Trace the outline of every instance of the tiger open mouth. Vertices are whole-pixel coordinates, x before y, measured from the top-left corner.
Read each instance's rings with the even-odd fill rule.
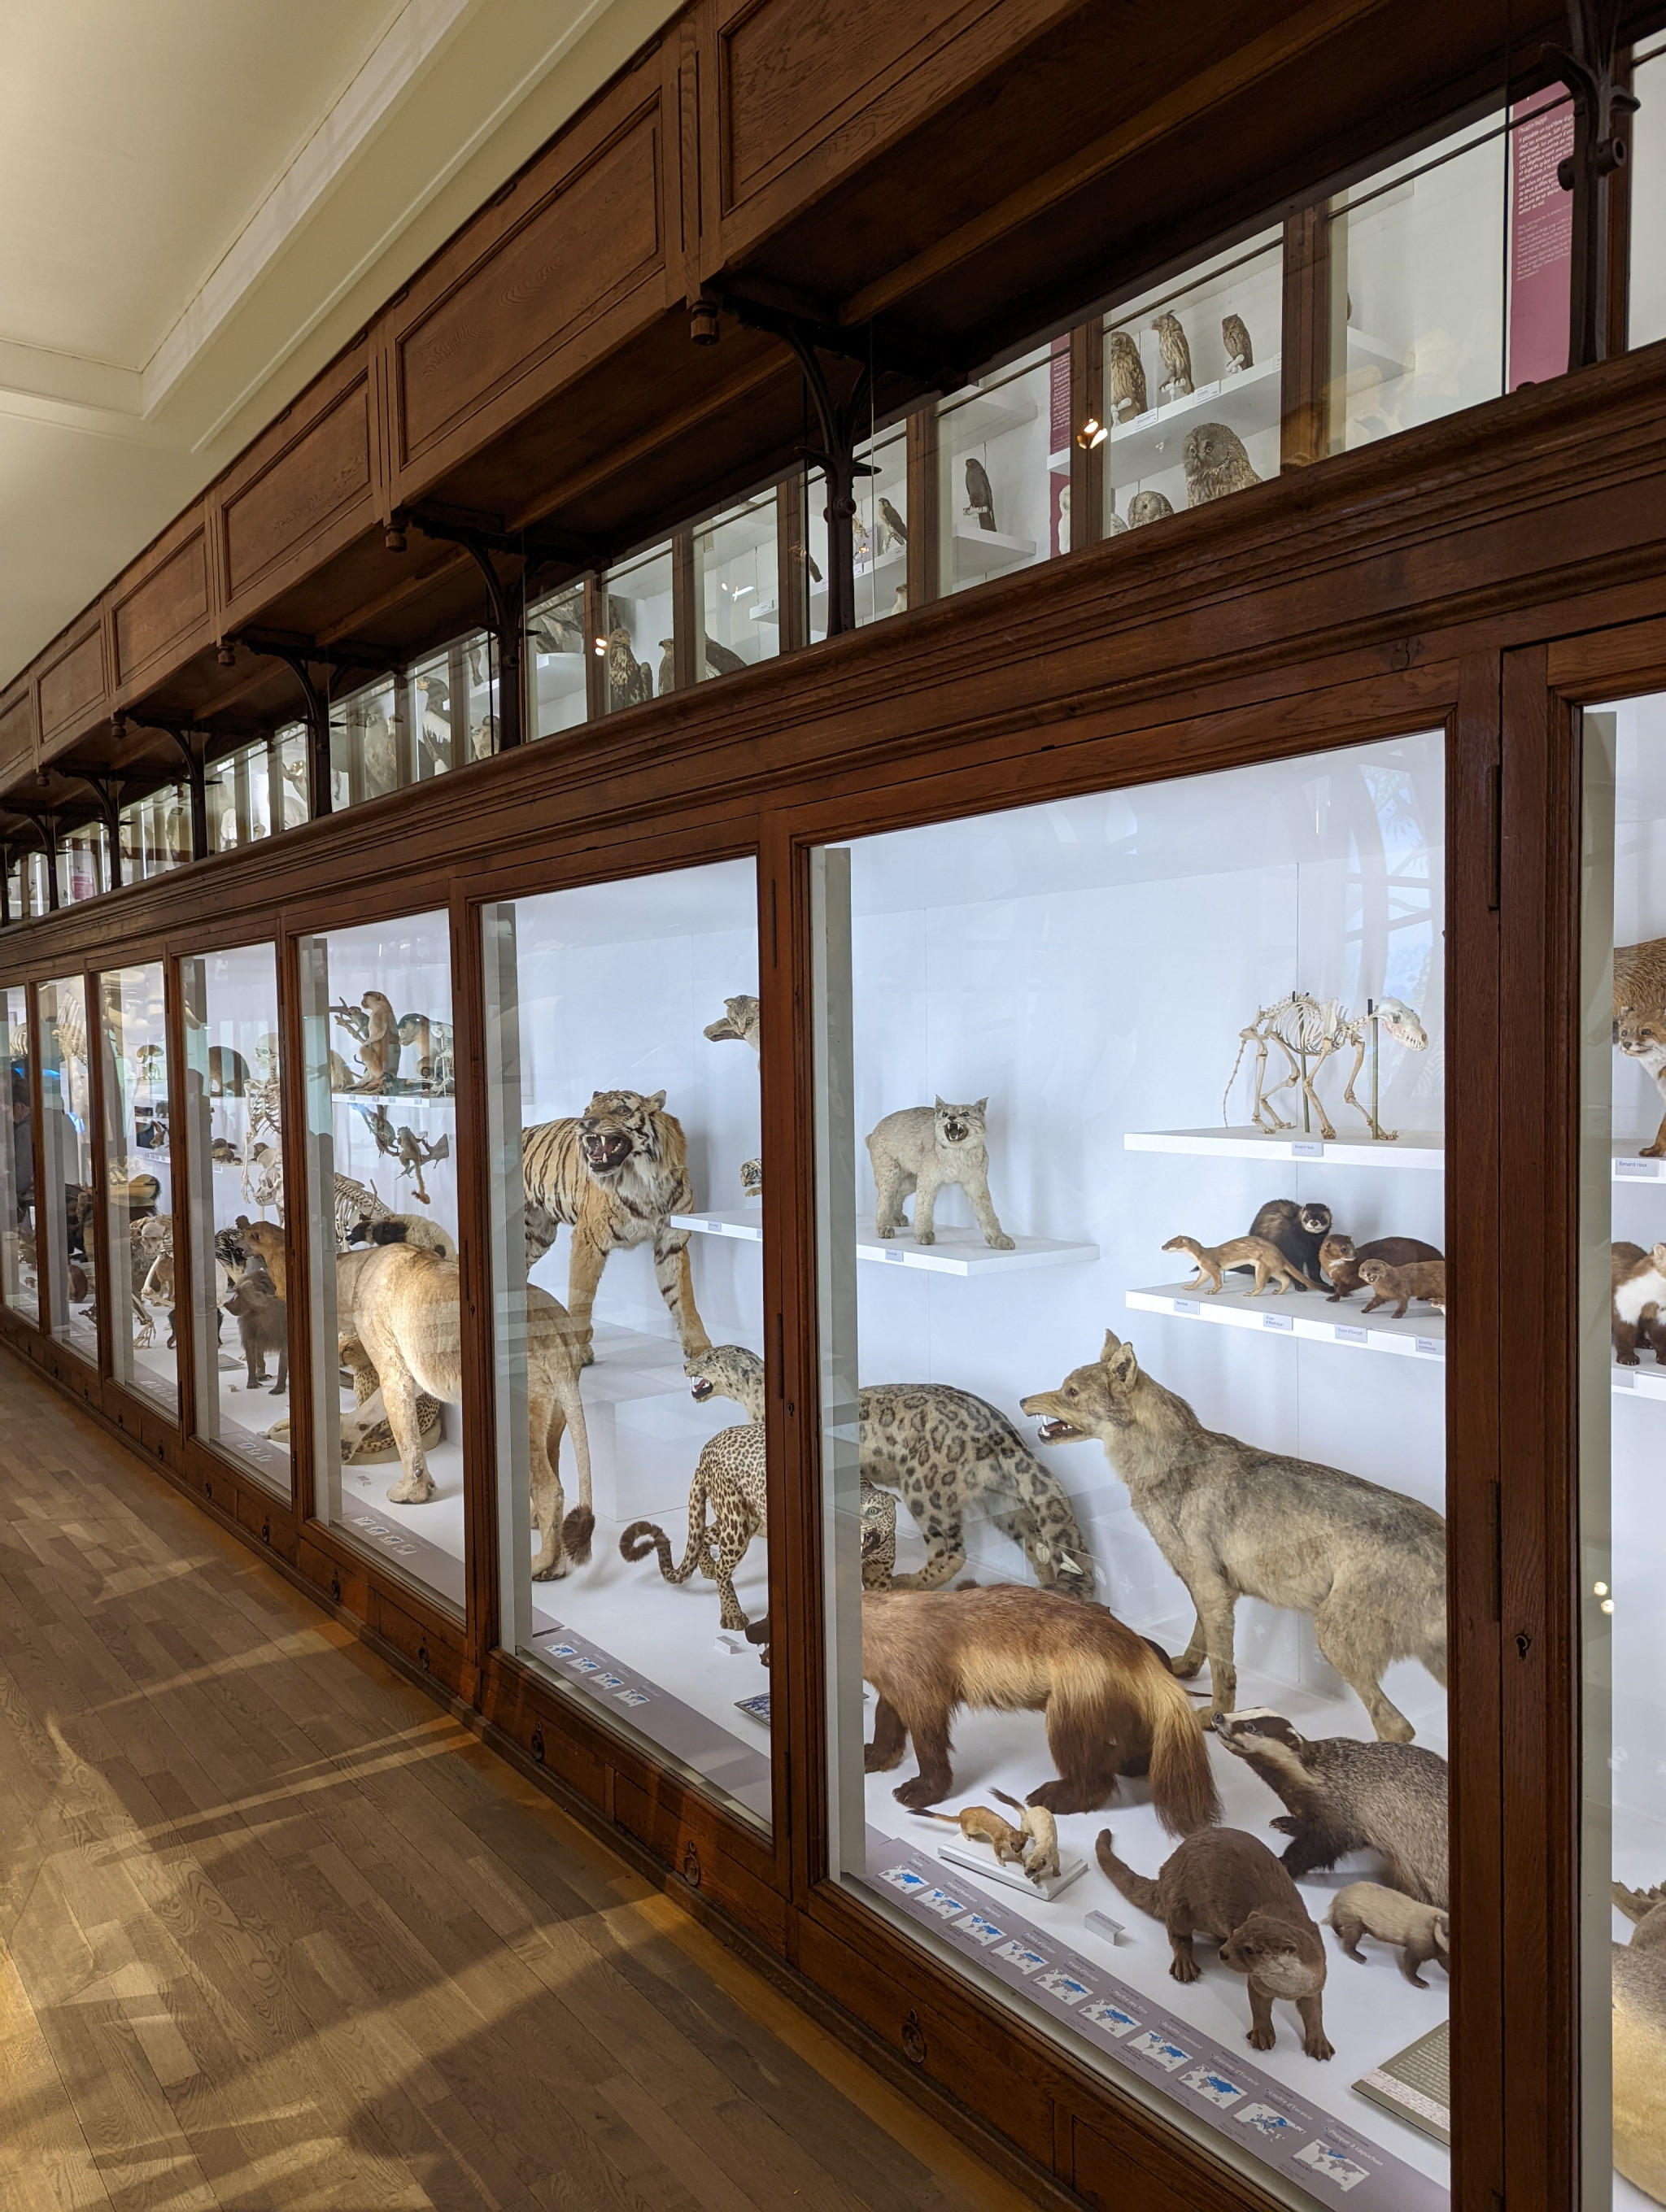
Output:
[[[593,1174],[611,1173],[622,1168],[635,1149],[632,1138],[624,1132],[587,1132],[581,1137],[581,1147],[587,1165]]]

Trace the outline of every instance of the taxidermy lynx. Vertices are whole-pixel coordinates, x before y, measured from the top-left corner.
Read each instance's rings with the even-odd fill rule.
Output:
[[[970,1104],[950,1105],[938,1097],[933,1109],[905,1109],[884,1117],[866,1139],[878,1191],[878,1235],[889,1240],[906,1224],[902,1204],[910,1192],[915,1194],[914,1241],[927,1247],[934,1243],[933,1213],[938,1193],[945,1183],[963,1186],[988,1245],[997,1249],[1013,1250],[1014,1240],[1002,1231],[989,1195],[985,1128],[987,1097]]]

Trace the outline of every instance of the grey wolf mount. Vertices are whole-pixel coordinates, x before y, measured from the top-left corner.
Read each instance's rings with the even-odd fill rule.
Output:
[[[1183,1984],[1201,1977],[1192,1944],[1196,1934],[1219,1940],[1221,1962],[1247,1976],[1252,2021],[1248,2040],[1256,2050],[1272,2050],[1277,2040],[1273,2010],[1275,1997],[1294,2001],[1302,2021],[1304,2051],[1316,2061],[1335,2056],[1322,2025],[1322,1996],[1328,1968],[1323,1941],[1291,1877],[1259,1840],[1235,1829],[1216,1828],[1187,1838],[1165,1862],[1155,1881],[1139,1875],[1115,1854],[1110,1831],[1101,1832],[1095,1848],[1101,1869],[1124,1898],[1164,1924],[1172,1952],[1170,1975]]]
[[[1342,1737],[1306,1740],[1281,1716],[1264,1707],[1214,1717],[1213,1729],[1226,1748],[1252,1769],[1288,1808],[1270,1825],[1290,1838],[1281,1862],[1293,1878],[1330,1868],[1349,1852],[1369,1850],[1381,1857],[1388,1882],[1413,1899],[1444,1908],[1449,1901],[1448,1771],[1444,1759],[1420,1746]]]
[[[1635,1927],[1629,1943],[1612,1945],[1613,2046],[1613,2143],[1615,2170],[1657,2203],[1666,2203],[1666,1884],[1638,1892],[1615,1881],[1612,1888],[1613,1904]]]
[[[859,1464],[863,1486],[897,1492],[926,1543],[928,1559],[923,1569],[893,1578],[892,1588],[934,1589],[952,1581],[965,1565],[964,1523],[970,1511],[980,1507],[996,1528],[1021,1548],[1040,1584],[1074,1597],[1092,1598],[1095,1576],[1069,1499],[1059,1479],[1040,1462],[999,1407],[946,1384],[897,1384],[864,1386],[858,1400]],[[747,1347],[732,1345],[708,1349],[684,1362],[697,1402],[721,1393],[742,1406],[754,1422],[764,1419],[764,1370],[761,1359]]]
[[[1364,1880],[1347,1885],[1333,1899],[1323,1923],[1333,1929],[1346,1955],[1361,1964],[1368,1963],[1358,1947],[1362,1934],[1400,1949],[1402,1971],[1416,1988],[1428,1988],[1417,1969],[1433,1960],[1450,1972],[1450,1915],[1444,1910],[1410,1899],[1401,1893]]]
[[[1383,1130],[1373,1114],[1354,1095],[1353,1085],[1362,1067],[1372,1026],[1412,1051],[1427,1050],[1428,1036],[1414,1012],[1399,999],[1381,998],[1366,1016],[1349,1017],[1336,999],[1318,1001],[1306,994],[1292,992],[1270,1007],[1259,1008],[1253,1022],[1240,1032],[1240,1046],[1223,1099],[1223,1119],[1247,1044],[1256,1046],[1253,1124],[1271,1136],[1296,1128],[1295,1121],[1283,1119],[1271,1103],[1284,1090],[1297,1085],[1312,1109],[1323,1139],[1335,1141],[1337,1133],[1315,1088],[1315,1082],[1329,1058],[1352,1047],[1354,1059],[1344,1087],[1343,1103],[1353,1106],[1365,1122],[1373,1141],[1395,1141],[1398,1132]],[[1274,1044],[1283,1053],[1288,1072],[1269,1088],[1266,1084],[1267,1061]]]
[[[877,1696],[873,1741],[865,1749],[866,1772],[894,1771],[912,1743],[919,1771],[893,1793],[910,1810],[924,1811],[953,1792],[950,1731],[955,1712],[964,1708],[1041,1711],[1058,1778],[1029,1792],[1028,1802],[1055,1814],[1097,1809],[1116,1796],[1119,1774],[1149,1775],[1152,1805],[1169,1832],[1183,1835],[1219,1819],[1220,1806],[1194,1708],[1158,1648],[1104,1611],[1025,1585],[933,1591],[864,1592],[862,1598],[862,1668]]]
[[[1192,1638],[1175,1671],[1188,1679],[1208,1659],[1214,1715],[1231,1713],[1236,1705],[1235,1607],[1243,1595],[1310,1615],[1322,1655],[1363,1701],[1378,1738],[1405,1742],[1415,1731],[1383,1692],[1381,1679],[1395,1660],[1418,1658],[1444,1689],[1447,1674],[1444,1520],[1428,1505],[1342,1471],[1261,1449],[1204,1428],[1190,1405],[1141,1370],[1133,1348],[1107,1331],[1099,1361],[1074,1370],[1057,1389],[1021,1401],[1049,1445],[1097,1437],[1138,1514],[1197,1607]]]
[[[934,1206],[940,1189],[953,1183],[964,1188],[978,1226],[992,1249],[1013,1250],[1015,1241],[1002,1231],[989,1194],[986,1125],[988,1097],[969,1104],[951,1104],[938,1097],[933,1108],[904,1109],[885,1116],[866,1139],[878,1192],[877,1231],[881,1239],[889,1239],[907,1224],[902,1205],[910,1192],[915,1195],[914,1242],[925,1247],[935,1243]]]
[[[1662,1321],[1662,1308],[1666,1305],[1666,1243],[1657,1243],[1647,1251],[1630,1242],[1616,1242],[1611,1245],[1611,1332],[1616,1360],[1621,1365],[1633,1367],[1639,1364],[1639,1343],[1653,1347],[1657,1364],[1666,1364],[1666,1323]]]

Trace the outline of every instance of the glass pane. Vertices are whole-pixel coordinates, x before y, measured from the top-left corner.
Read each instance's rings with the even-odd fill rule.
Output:
[[[735,672],[779,653],[777,526],[775,492],[769,491],[711,520],[693,532],[696,603],[703,624],[703,636],[696,659],[696,680]]]
[[[205,780],[210,851],[240,848],[271,834],[272,824],[272,750],[264,738],[223,757],[207,771]]]
[[[939,404],[937,424],[940,501],[939,587],[943,596],[1046,559],[1056,548],[1061,493],[1068,484],[1068,341],[1060,339]]]
[[[856,620],[859,627],[905,609],[908,603],[908,562],[907,424],[903,421],[860,449],[858,457],[876,471],[873,476],[856,480],[858,507],[854,568]]]
[[[1666,1877],[1666,1686],[1659,1663],[1662,1617],[1657,1476],[1666,1406],[1666,1290],[1656,1304],[1666,1258],[1666,1177],[1661,1129],[1666,1089],[1666,696],[1657,696],[1585,714],[1581,1353],[1583,1719],[1585,2043],[1581,2059],[1587,2207],[1639,2207],[1666,2201],[1666,2116],[1657,2087],[1662,1972],[1657,1956],[1666,1927],[1658,1903]]]
[[[934,1955],[1295,2204],[1351,2200],[1420,2212],[1448,2201],[1444,2139],[1446,1826],[1443,1089],[1444,742],[1437,733],[865,839],[817,855],[819,1244],[834,1850],[836,1875]],[[1164,1869],[1211,1937],[1226,1937],[1263,1898],[1279,1925],[1265,1954],[1172,1956],[1151,1881]],[[1341,1957],[1357,1925],[1430,1937],[1417,1985],[1385,1941]],[[1028,1865],[1000,1860],[988,1838],[1029,1818]],[[1320,1820],[1295,1763],[1334,1791]]]
[[[0,1296],[8,1307],[39,1326],[39,1306],[30,1067],[31,1052],[27,993],[21,987],[9,987],[3,994],[8,1044],[10,1139],[0,1148]]]
[[[587,718],[587,667],[583,582],[580,581],[562,588],[531,608],[527,618],[527,649],[531,656],[532,736],[543,737],[582,725]]]
[[[476,632],[415,664],[411,678],[410,719],[416,732],[416,775],[425,781],[469,761],[492,757],[497,744],[496,659],[493,643],[483,632]],[[464,727],[456,728],[459,712]]]
[[[98,1344],[95,1306],[93,1151],[88,1036],[82,980],[77,976],[37,985],[43,1146],[40,1230],[44,1233],[52,1334],[91,1364],[98,1364]]]
[[[137,882],[165,872],[190,860],[192,853],[189,801],[184,786],[170,785],[122,809],[119,817],[124,882]]]
[[[181,961],[185,1024],[197,1376],[197,1431],[284,1498],[289,1494],[289,1406],[279,1014],[275,948],[257,944]]]
[[[755,1821],[770,1814],[769,1681],[744,1632],[767,1616],[757,1034],[757,891],[751,862],[739,861],[504,902],[485,913],[503,1640],[581,1701]],[[717,1559],[690,1543],[690,1514],[717,1529]],[[543,1404],[572,1407],[558,1449]],[[587,1328],[594,1352],[579,1390],[577,1358]]]
[[[1666,337],[1666,46],[1656,45],[1649,49],[1634,70],[1633,90],[1642,105],[1633,122],[1630,169],[1630,282],[1628,344],[1634,349]]]
[[[178,1406],[173,1252],[174,1220],[169,1121],[170,1095],[162,965],[155,962],[106,972],[99,977],[104,1071],[105,1156],[109,1261],[112,1280],[110,1304],[112,1374],[113,1378],[174,1414]]]
[[[1105,535],[1116,535],[1277,475],[1280,467],[1282,234],[1276,230],[1219,255],[1107,317],[1104,333]],[[1068,468],[1061,490],[1067,550],[1068,536]],[[1061,441],[1070,443],[1067,416]]]
[[[66,906],[100,896],[108,888],[106,840],[101,825],[89,824],[78,830],[64,839],[58,852],[60,903]]]
[[[648,700],[674,689],[672,556],[670,546],[662,546],[609,573],[604,583],[606,610],[605,711],[611,713]]]
[[[312,1382],[318,1516],[459,1612],[465,1605],[463,1471],[454,1084],[448,916],[441,912],[329,932],[300,940],[307,1114],[307,1155],[313,1342],[319,1347]]]
[[[301,724],[283,726],[275,735],[283,792],[283,818],[285,830],[300,826],[308,819],[307,749],[306,728]]]
[[[415,780],[411,732],[400,684],[390,677],[351,692],[331,707],[330,718],[332,805],[337,811],[387,794]]]

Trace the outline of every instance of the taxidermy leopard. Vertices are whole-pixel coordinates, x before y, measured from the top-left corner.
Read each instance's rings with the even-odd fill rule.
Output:
[[[864,1587],[931,1589],[949,1583],[965,1564],[964,1519],[974,1504],[1025,1553],[1041,1585],[1088,1600],[1094,1595],[1094,1571],[1067,1492],[998,1408],[967,1392],[941,1384],[893,1384],[864,1387],[859,1393],[860,1456],[866,1525],[868,1494],[897,1492],[926,1541],[928,1557],[923,1569],[898,1576],[894,1573],[894,1543],[883,1581],[877,1546],[872,1559],[864,1528]],[[720,1346],[684,1362],[696,1401],[728,1395],[761,1424],[764,1397],[763,1362],[745,1346]]]

